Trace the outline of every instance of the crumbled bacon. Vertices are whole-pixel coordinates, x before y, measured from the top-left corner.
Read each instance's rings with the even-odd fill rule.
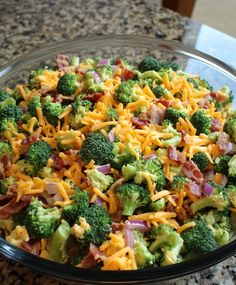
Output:
[[[122,72],[121,79],[122,80],[124,81],[131,80],[134,78],[134,72],[130,70],[126,69]]]
[[[0,160],[0,178],[5,178],[5,174],[8,169],[10,168],[11,164],[10,157],[7,155],[3,155]]]
[[[27,242],[22,242],[21,247],[21,248],[30,253],[35,255],[39,255],[40,253],[40,242],[41,241],[32,239]]]
[[[154,104],[152,104],[147,111],[147,118],[154,124],[160,124],[164,119],[165,115],[165,111],[161,108],[158,106]]]
[[[179,157],[178,158],[178,153],[177,149],[173,146],[169,146],[167,150],[168,155],[169,159],[170,159],[174,161],[178,161]]]
[[[106,258],[106,256],[100,251],[98,247],[91,243],[90,244],[89,250],[90,252],[94,257],[96,259],[98,259],[100,257],[102,259]]]
[[[212,118],[211,121],[211,132],[216,132],[221,130],[221,126],[220,122],[216,119]]]
[[[66,167],[70,166],[70,162],[65,160],[66,159],[61,159],[63,158],[59,157],[59,155],[54,153],[52,156],[53,161],[53,165],[52,166],[55,170],[59,171],[63,169],[64,168],[68,168]]]
[[[39,140],[39,136],[34,135],[30,135],[29,137],[23,140],[22,139],[21,146],[21,154],[25,154],[33,143]]]
[[[187,189],[189,192],[191,194],[198,198],[200,198],[202,194],[202,190],[201,186],[196,183],[192,181],[186,184],[187,188]]]
[[[218,138],[216,144],[218,147],[221,154],[227,154],[231,152],[233,148],[233,144],[230,142],[229,141],[229,137],[225,132],[221,132],[220,134],[219,132]]]
[[[166,107],[169,107],[170,106],[170,102],[167,100],[163,98],[161,98],[157,100],[157,103],[160,103]]]
[[[82,260],[79,265],[79,267],[85,268],[89,268],[94,267],[97,263],[97,262],[94,258],[94,256],[90,251]]]
[[[145,118],[141,118],[143,117],[141,116],[137,117],[132,117],[131,119],[132,125],[133,125],[138,128],[142,128],[140,127],[145,126],[149,124],[150,123],[149,119]]]
[[[105,95],[105,93],[103,90],[102,92],[98,92],[90,94],[87,95],[82,98],[89,101],[91,101],[93,103],[99,102],[98,101],[101,97]]]
[[[3,219],[8,219],[12,214],[16,214],[17,213],[24,208],[30,203],[32,197],[28,195],[24,196],[23,196],[21,200],[17,202],[16,201],[16,197],[15,197],[9,201],[9,202],[0,208],[0,218]]]
[[[197,166],[192,160],[189,160],[185,162],[182,168],[182,171],[185,176],[199,184],[202,184],[204,180],[203,178],[203,174],[202,173]]]

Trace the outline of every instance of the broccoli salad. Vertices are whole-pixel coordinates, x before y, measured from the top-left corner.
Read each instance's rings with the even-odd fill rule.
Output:
[[[47,67],[29,72],[28,83],[0,90],[0,236],[13,245],[40,257],[78,267],[106,270],[132,270],[176,264],[213,251],[218,247],[228,243],[233,235],[236,219],[236,114],[231,109],[233,96],[227,85],[215,91],[209,83],[198,75],[185,73],[179,64],[162,62],[151,56],[146,57],[136,66],[132,66],[126,58],[89,58],[85,60],[58,53],[54,67]]]

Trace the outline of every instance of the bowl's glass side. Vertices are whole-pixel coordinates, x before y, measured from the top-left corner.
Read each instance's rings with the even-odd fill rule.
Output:
[[[80,56],[82,59],[90,57],[100,56],[104,58],[109,57],[117,57],[121,55],[127,57],[133,64],[137,64],[145,55],[153,55],[162,61],[176,62],[182,65],[187,72],[199,75],[208,81],[215,89],[220,87],[225,83],[236,95],[236,71],[222,62],[205,54],[187,47],[185,47],[178,43],[159,40],[145,36],[99,36],[82,38],[64,43],[55,44],[42,49],[37,50],[14,61],[0,70],[0,87],[3,88],[8,86],[12,87],[18,83],[27,81],[29,71],[34,70],[45,65],[50,66],[55,64],[55,57],[57,53]],[[33,268],[34,269],[56,277],[79,281],[83,281],[101,283],[132,283],[158,281],[170,279],[189,274],[217,263],[230,256],[236,252],[236,242],[234,241],[227,245],[205,256],[187,262],[161,268],[153,268],[131,272],[104,272],[96,270],[76,268],[48,261],[32,255],[9,244],[0,238],[0,252],[9,258],[13,259]]]

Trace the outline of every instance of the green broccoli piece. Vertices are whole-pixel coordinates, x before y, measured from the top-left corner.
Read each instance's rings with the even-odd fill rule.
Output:
[[[15,178],[13,177],[7,177],[9,178],[0,179],[0,193],[1,195],[5,195],[7,193],[8,189],[8,187],[12,186],[12,184],[13,186],[15,182]]]
[[[46,165],[49,158],[52,153],[52,149],[50,145],[47,143],[43,141],[37,141],[31,145],[26,155],[26,161],[30,163],[31,166],[32,164],[35,173],[37,173]]]
[[[150,197],[149,192],[146,187],[133,183],[127,183],[123,185],[122,185],[117,188],[117,195],[121,202],[123,209],[122,214],[126,216],[128,216],[132,215],[137,208],[145,206],[149,203],[150,203]]]
[[[236,178],[236,155],[235,155],[229,160],[228,165],[228,174],[230,178]]]
[[[107,238],[107,237],[111,230],[111,225],[112,221],[107,210],[104,208],[100,206],[96,205],[90,207],[83,212],[80,217],[83,217],[89,225],[90,229],[86,230],[84,234],[83,235],[83,242],[87,244],[88,243],[92,243],[96,245],[99,245],[103,243]],[[79,219],[78,217],[77,222],[77,224],[80,224]]]
[[[97,71],[102,81],[105,81],[112,77],[114,73],[114,71],[110,65],[105,65],[97,69]]]
[[[197,80],[196,80],[193,78],[189,77],[188,79],[187,77],[187,81],[188,83],[192,83],[192,84],[194,88],[194,89],[199,90],[200,89],[198,84]]]
[[[170,190],[176,190],[174,191],[178,190],[177,191],[185,188],[186,184],[190,182],[190,179],[189,178],[178,175],[175,175],[172,182],[170,184]]]
[[[161,251],[163,255],[161,262],[161,266],[173,264],[175,264],[181,261],[181,259],[179,255],[183,245],[183,240],[180,235],[176,232],[169,226],[165,224],[162,224],[152,230],[150,235],[154,240],[151,244],[149,248],[150,252],[154,254],[159,251]]]
[[[228,120],[226,122],[224,126],[224,131],[232,138],[235,143],[236,143],[236,118],[233,117]]]
[[[114,154],[112,153],[113,147],[112,143],[104,136],[100,133],[90,132],[87,136],[82,145],[79,153],[82,159],[83,160],[87,163],[88,163],[92,160],[94,160],[96,165],[101,165],[110,163],[113,159],[114,158]]]
[[[162,62],[161,65],[162,69],[166,70],[171,69],[174,71],[177,71],[182,69],[182,66],[176,63],[172,62],[170,63],[166,62]]]
[[[201,215],[202,219],[205,221],[208,226],[212,231],[214,237],[218,245],[223,245],[228,243],[230,238],[231,225],[229,213],[228,211],[219,212],[218,210],[210,210],[210,211]]]
[[[92,185],[92,186],[98,188],[101,192],[105,191],[113,184],[114,180],[112,176],[108,175],[106,175],[100,172],[97,169],[87,170],[87,176],[89,179]]]
[[[40,79],[39,81],[39,76],[44,74],[45,70],[46,69],[39,69],[37,70],[31,71],[28,78],[28,85],[29,89],[39,89],[41,88]]]
[[[86,81],[85,83],[89,92],[91,93],[97,92],[101,92],[103,89],[103,84],[99,75],[96,71],[97,70],[89,70],[86,74]]]
[[[200,170],[202,172],[204,172],[207,168],[209,162],[208,158],[206,154],[202,152],[198,152],[193,155],[192,160],[197,166]]]
[[[0,130],[2,131],[9,130],[8,123],[12,123],[15,126],[18,121],[22,118],[23,113],[20,107],[18,107],[15,103],[14,99],[10,98],[9,98],[5,100],[2,104],[6,102],[7,101],[10,103],[8,104],[4,104],[4,107],[3,104],[0,110]]]
[[[55,103],[51,101],[51,97],[50,96],[46,96],[48,97],[45,97],[45,101],[44,102],[42,111],[48,122],[54,126],[57,126],[59,120],[58,116],[63,112],[63,107],[62,109],[61,103],[57,102]]]
[[[80,190],[79,188],[75,188],[75,191],[71,198],[74,202],[73,204],[64,206],[62,213],[62,219],[66,220],[70,225],[73,225],[78,217],[89,207],[89,197],[87,192],[85,191]]]
[[[2,102],[6,100],[7,99],[12,97],[11,94],[10,94],[7,92],[1,89],[0,90],[0,102]]]
[[[164,97],[168,94],[168,90],[160,85],[158,85],[152,90],[154,94],[157,98]]]
[[[37,119],[37,115],[36,108],[39,107],[41,108],[40,96],[33,96],[29,102],[28,105],[28,110],[30,114],[32,117],[36,117]]]
[[[141,72],[150,71],[148,70],[153,70],[158,72],[162,67],[161,63],[156,59],[154,57],[148,56],[144,58],[138,65],[138,70]]]
[[[106,111],[106,116],[108,121],[113,120],[117,121],[118,119],[118,115],[117,111],[113,108],[112,107],[108,107]]]
[[[56,225],[57,221],[61,218],[61,212],[57,207],[49,208],[43,208],[42,203],[42,202],[34,198],[24,212],[24,223],[27,229],[30,236],[35,238],[37,239],[48,238],[52,236],[54,232]]]
[[[134,241],[134,251],[135,259],[137,263],[138,268],[144,268],[153,265],[155,261],[155,256],[148,250],[147,243],[144,238],[143,234],[139,231],[133,231]]]
[[[43,170],[40,170],[39,174],[38,172],[39,177],[44,178],[46,178],[52,174],[53,170],[51,167],[48,167],[46,166],[41,169]]]
[[[24,173],[31,176],[34,176],[38,174],[37,171],[38,170],[35,170],[33,166],[30,162],[25,159],[20,159],[22,160],[18,160],[16,163],[19,168],[20,172]]]
[[[153,211],[157,212],[158,211],[163,211],[164,207],[165,209],[166,204],[166,200],[163,198],[160,199],[154,202],[151,202],[149,206],[150,210]]]
[[[230,105],[233,101],[233,97],[234,99],[232,91],[226,86],[222,86],[222,88],[218,91],[220,91],[225,94],[225,99],[223,101],[217,102],[219,101],[214,101],[215,105],[218,110],[220,110],[224,108],[228,105]]]
[[[71,229],[69,224],[64,220],[62,220],[61,223],[53,235],[52,238],[51,242],[49,244],[48,249],[47,247],[49,258],[52,260],[57,262],[64,263],[66,262],[68,258],[66,250],[66,246],[68,239],[70,235]]]
[[[56,135],[56,140],[58,148],[62,151],[66,151],[67,150],[75,148],[73,144],[63,144],[63,141],[68,140],[73,140],[77,138],[78,134],[73,130],[71,130],[62,135]]]
[[[132,80],[127,80],[129,81],[122,82],[115,91],[116,97],[116,99],[120,102],[125,106],[130,103],[134,102],[138,100],[138,97],[135,91],[134,87],[137,82]]]
[[[165,119],[169,120],[173,125],[175,127],[180,117],[184,119],[187,117],[187,113],[185,111],[181,110],[174,109],[170,107],[168,107],[167,109],[166,107],[165,118]]]
[[[218,185],[214,184],[213,185],[214,189],[210,196],[204,197],[193,202],[190,207],[193,213],[194,214],[199,211],[206,208],[210,207],[211,208],[215,208],[219,211],[223,211],[228,208],[229,204],[229,200],[226,192],[224,188]]]
[[[7,155],[8,157],[12,157],[13,153],[11,146],[8,142],[1,142],[0,140],[0,160],[3,156]]]
[[[220,156],[215,159],[215,163],[214,170],[217,172],[224,173],[222,174],[228,175],[228,171],[229,167],[228,164],[231,158],[229,155],[224,155]]]
[[[173,124],[168,124],[169,121],[168,120],[166,127],[161,131],[164,133],[169,133],[173,134],[173,137],[169,139],[161,139],[161,141],[164,147],[167,148],[170,146],[174,146],[177,147],[181,141],[182,139],[181,133],[180,133],[174,129],[175,128],[171,125]]]
[[[136,158],[128,145],[123,148],[122,153],[119,153],[119,149],[118,144],[114,143],[112,152],[114,156],[114,157],[111,162],[111,165],[112,167],[120,170],[121,169],[123,165],[134,162],[136,159]]]
[[[65,74],[61,76],[57,84],[57,86],[56,88],[58,93],[63,95],[66,96],[71,96],[76,90],[78,86],[77,78],[75,74],[71,74],[65,73]]]
[[[207,115],[206,114],[204,110],[200,110],[198,111],[197,111],[192,115],[190,120],[192,124],[196,129],[197,131],[197,135],[202,134],[200,133],[208,134],[210,133],[211,123],[211,118]]]
[[[187,250],[189,251],[193,251],[196,255],[206,254],[215,250],[217,246],[214,236],[211,230],[205,222],[201,219],[196,219],[198,220],[194,220],[195,224],[195,226],[191,228],[186,229],[181,235],[184,241],[184,245]]]
[[[92,102],[91,102],[87,100],[82,100],[81,97],[78,96],[75,101],[76,102],[72,103],[72,114],[71,127],[75,129],[77,129],[81,127],[82,125],[81,121],[84,116],[87,112],[91,111],[92,107]]]
[[[213,91],[213,87],[209,84],[209,82],[204,79],[199,78],[198,81],[199,86],[203,88],[205,88],[210,91]]]
[[[226,192],[229,198],[230,202],[233,206],[234,207],[236,207],[236,186],[231,184],[226,187]]]

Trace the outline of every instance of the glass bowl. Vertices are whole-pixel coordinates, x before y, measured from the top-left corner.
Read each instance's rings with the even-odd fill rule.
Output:
[[[225,84],[236,94],[236,72],[234,68],[209,55],[193,49],[176,42],[161,40],[146,36],[116,35],[98,36],[83,37],[69,41],[50,45],[27,54],[6,65],[0,69],[0,87],[10,87],[18,83],[24,82],[27,78],[28,72],[45,65],[49,66],[53,64],[56,54],[59,53],[70,55],[77,55],[83,58],[98,56],[105,57],[113,57],[122,55],[128,58],[134,64],[138,62],[146,55],[153,55],[162,61],[178,62],[182,65],[185,71],[189,73],[198,74],[209,82],[215,89],[220,87]],[[211,253],[186,262],[159,268],[151,268],[134,271],[102,271],[94,269],[90,269],[78,268],[49,261],[28,253],[8,243],[4,240],[0,238],[0,253],[11,259],[19,262],[33,269],[58,278],[76,281],[103,284],[113,283],[118,284],[144,283],[168,280],[182,276],[201,270],[217,263],[233,255],[236,251],[236,242],[233,237],[230,243],[217,249]]]

